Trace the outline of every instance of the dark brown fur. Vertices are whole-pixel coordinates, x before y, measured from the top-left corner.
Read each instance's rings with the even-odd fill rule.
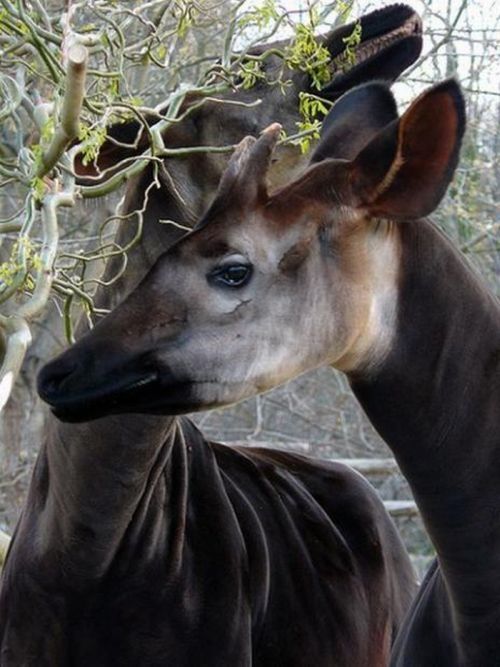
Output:
[[[140,494],[129,504],[133,483],[116,469],[109,469],[109,458],[119,456],[117,451],[101,452],[106,443],[88,442],[86,455],[71,454],[73,427],[60,428],[59,439],[47,443],[37,464],[28,507],[21,520],[5,570],[0,611],[2,622],[0,637],[2,667],[21,667],[152,665],[234,667],[256,665],[367,667],[387,663],[389,648],[414,592],[413,576],[402,544],[378,497],[361,477],[344,466],[317,462],[296,455],[257,449],[235,449],[209,442],[186,420],[174,423],[161,444],[122,443],[129,450],[121,455],[138,475],[141,460],[154,460]],[[82,488],[81,507],[78,497],[66,500],[54,519],[62,525],[54,533],[42,534],[54,491],[76,494],[70,479],[54,488],[47,476],[67,478],[75,457]],[[105,499],[118,492],[121,512]],[[95,488],[94,478],[104,481],[106,488]],[[92,493],[94,508],[88,506],[88,492]],[[121,427],[116,418],[114,438]]]

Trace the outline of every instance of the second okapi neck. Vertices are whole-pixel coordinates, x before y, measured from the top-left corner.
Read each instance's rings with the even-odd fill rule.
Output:
[[[500,547],[497,500],[500,483],[500,438],[498,422],[498,407],[500,400],[500,310],[498,305],[445,237],[429,223],[423,221],[402,226],[402,266],[395,345],[376,374],[368,378],[351,378],[353,390],[371,421],[392,450],[410,484],[437,552],[459,623],[469,615],[487,613],[489,608],[498,604],[500,587],[486,576],[488,563],[496,562]],[[477,561],[482,563],[483,577],[477,569]]]

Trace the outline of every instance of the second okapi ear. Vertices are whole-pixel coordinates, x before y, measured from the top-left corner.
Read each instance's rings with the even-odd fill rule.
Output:
[[[353,159],[368,142],[383,128],[398,117],[396,102],[387,84],[380,82],[374,82],[356,88],[346,93],[335,103],[323,122],[320,141],[311,158],[311,164],[329,158]]]
[[[426,91],[414,101],[398,121],[393,122],[376,136],[355,158],[350,167],[350,181],[354,197],[371,215],[398,220],[409,220],[421,218],[432,212],[440,202],[453,176],[459,157],[459,151],[465,127],[465,107],[462,94],[456,80],[447,80]]]
[[[281,131],[281,125],[274,123],[265,129],[258,139],[251,137],[244,138],[237,146],[221,179],[211,211],[220,204],[227,205],[229,201],[243,204],[254,203],[259,200],[264,201],[267,197],[267,172],[270,165],[273,151]]]

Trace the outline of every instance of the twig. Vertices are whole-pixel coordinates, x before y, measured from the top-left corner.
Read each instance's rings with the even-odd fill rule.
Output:
[[[5,562],[6,557],[8,549],[10,542],[10,538],[7,534],[0,530],[0,569]]]
[[[0,323],[6,338],[5,349],[2,365],[0,369],[0,411],[5,405],[10,395],[15,380],[20,370],[26,351],[32,340],[30,329],[26,321],[21,317],[14,316],[8,317],[1,316]]]
[[[60,124],[57,128],[46,152],[42,155],[39,167],[37,171],[37,177],[43,177],[51,171],[71,142],[78,137],[79,127],[79,121],[85,90],[86,67],[88,58],[87,48],[80,44],[76,44],[70,47],[68,54],[68,65],[65,91],[62,108]]]
[[[45,196],[42,204],[42,225],[44,232],[43,246],[40,255],[40,266],[37,273],[36,286],[29,301],[21,306],[18,311],[18,315],[28,321],[37,316],[44,307],[49,297],[53,276],[53,266],[57,253],[59,237],[57,219],[57,209],[62,206],[74,206],[74,196],[72,192],[62,192]]]

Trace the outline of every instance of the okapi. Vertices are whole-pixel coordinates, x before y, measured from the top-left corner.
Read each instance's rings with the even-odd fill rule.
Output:
[[[246,138],[234,153],[211,207],[195,229],[163,254],[135,291],[87,336],[45,368],[40,377],[40,392],[58,417],[72,422],[130,411],[166,415],[225,405],[265,390],[319,365],[329,364],[345,372],[360,403],[394,453],[411,486],[438,555],[415,600],[396,641],[391,660],[392,667],[493,667],[500,663],[500,551],[499,502],[500,308],[444,234],[423,218],[436,208],[453,176],[465,126],[464,102],[458,84],[450,79],[424,92],[399,118],[392,94],[385,84],[367,84],[346,94],[334,105],[310,168],[300,177],[269,195],[266,176],[280,125],[271,125],[258,140]],[[290,455],[236,452],[215,445],[217,460],[288,461],[288,473],[304,483],[303,464]],[[324,618],[322,568],[315,564],[307,585],[315,589],[316,618]],[[337,499],[338,490],[329,480],[321,490],[322,502]],[[351,654],[350,665],[383,664],[384,657],[367,663]],[[371,551],[364,566],[374,568],[381,559]],[[298,664],[289,652],[278,664]],[[287,561],[287,576],[297,577],[297,570]],[[290,514],[272,530],[289,526]],[[292,560],[298,554],[297,544],[286,553]],[[282,496],[291,499],[278,482]]]
[[[390,646],[414,592],[413,576],[406,553],[385,510],[370,487],[358,475],[339,465],[314,462],[300,456],[271,451],[234,449],[207,442],[187,419],[139,414],[131,403],[130,411],[111,416],[113,401],[96,387],[93,397],[110,408],[100,419],[77,424],[52,419],[34,471],[27,502],[14,536],[2,577],[0,597],[0,663],[2,667],[72,665],[205,665],[328,665],[366,667],[387,664]],[[160,217],[192,222],[212,196],[225,164],[218,157],[165,160],[161,189],[150,191],[141,243],[130,253],[130,269],[111,295],[99,293],[99,305],[121,301],[147,272],[153,262],[177,238],[174,227],[156,224]],[[408,7],[397,5],[361,18],[363,37],[358,49],[358,64],[345,73],[332,60],[332,82],[323,94],[334,100],[354,85],[377,77],[392,80],[418,56],[421,47],[420,20]],[[164,138],[167,145],[207,144],[235,142],[278,117],[293,130],[299,90],[308,88],[307,75],[291,71],[292,85],[283,97],[275,87],[228,93],[227,99],[244,101],[258,96],[263,100],[258,110],[205,103]],[[129,186],[125,213],[140,209],[152,172],[147,170]],[[159,333],[173,324],[160,316],[150,331],[142,316],[119,335]],[[334,57],[341,52],[352,25],[336,30],[324,40]],[[40,392],[52,394],[68,367],[54,380],[49,369],[40,377]],[[293,167],[298,155],[283,152],[272,177]],[[99,348],[110,363],[115,357],[120,335]],[[103,153],[104,166],[123,156],[123,149],[110,146]],[[120,140],[136,130],[126,126],[113,131]],[[271,55],[266,63],[270,77],[277,64]],[[89,357],[88,380],[98,371]],[[135,389],[147,386],[141,373]],[[130,230],[124,230],[118,241],[124,243]],[[108,326],[105,319],[92,336]]]

